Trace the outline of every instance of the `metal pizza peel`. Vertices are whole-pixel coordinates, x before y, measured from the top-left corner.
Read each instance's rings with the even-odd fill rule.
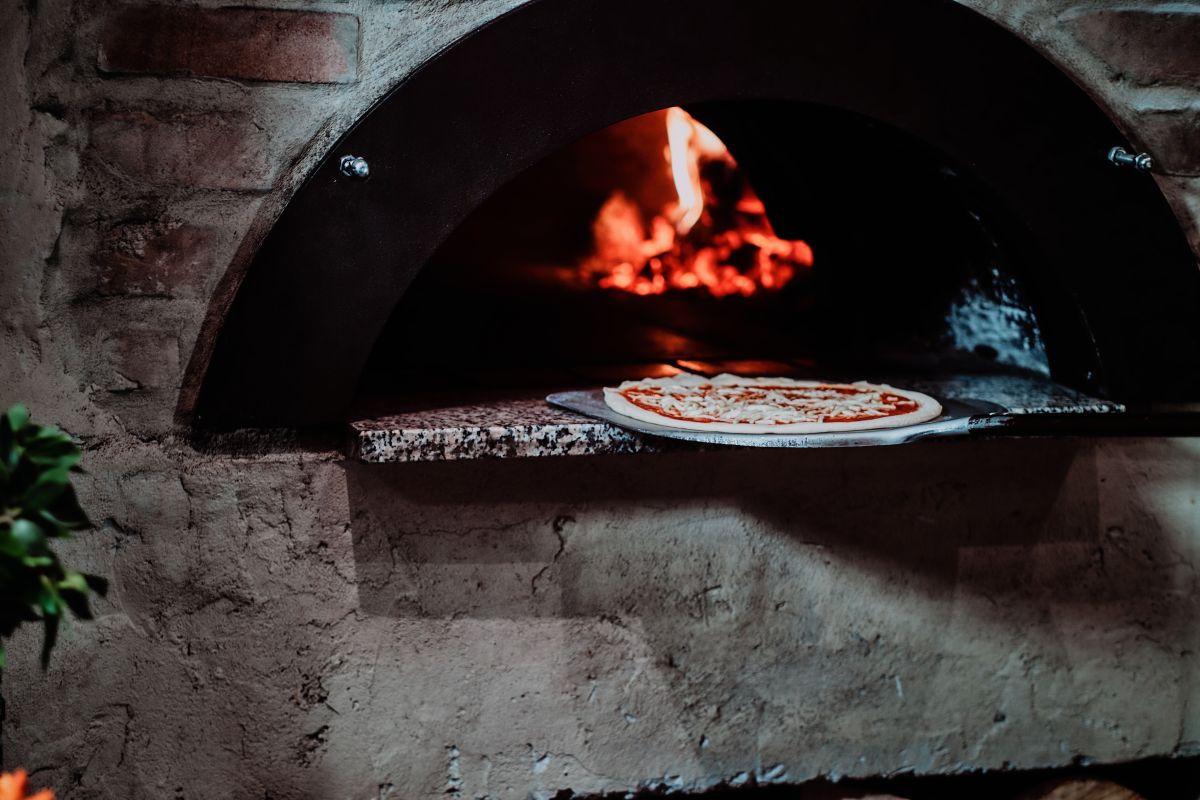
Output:
[[[972,399],[946,399],[935,397],[943,409],[943,414],[933,420],[908,426],[871,430],[802,434],[746,434],[687,430],[649,423],[616,413],[605,404],[602,388],[559,392],[547,396],[546,401],[554,406],[579,413],[629,431],[651,436],[704,444],[729,446],[783,448],[853,447],[893,445],[928,439],[964,437],[969,433],[972,421],[1007,411],[1004,407],[990,402]]]

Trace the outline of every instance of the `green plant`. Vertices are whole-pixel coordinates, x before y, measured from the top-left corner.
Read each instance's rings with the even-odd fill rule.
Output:
[[[41,662],[45,668],[66,608],[79,618],[90,619],[89,595],[93,592],[103,595],[107,586],[104,579],[64,568],[51,546],[52,539],[70,538],[72,532],[92,526],[79,504],[71,480],[72,472],[79,472],[80,450],[68,436],[57,429],[32,423],[24,406],[16,405],[0,418],[0,670],[4,663],[4,642],[22,623],[42,621],[44,632]]]

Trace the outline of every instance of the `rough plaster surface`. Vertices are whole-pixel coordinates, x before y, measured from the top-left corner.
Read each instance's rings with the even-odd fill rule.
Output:
[[[68,798],[523,797],[665,785],[792,781],[811,776],[1038,766],[1198,751],[1200,720],[1195,698],[1198,445],[1192,441],[1016,442],[839,453],[670,455],[435,465],[356,466],[319,451],[235,457],[195,452],[181,440],[174,417],[188,369],[255,246],[295,186],[341,132],[404,74],[467,30],[519,1],[253,2],[242,5],[357,14],[361,25],[357,83],[293,85],[154,75],[101,77],[95,65],[107,4],[94,0],[0,1],[0,404],[20,400],[82,438],[87,450],[83,495],[100,528],[65,549],[68,560],[112,577],[113,589],[96,622],[71,626],[45,675],[35,667],[36,631],[21,633],[9,654],[4,756]],[[1079,13],[1127,4],[972,0],[969,4],[1025,36],[1086,85],[1139,143],[1143,111],[1195,107],[1195,89],[1146,80],[1128,84],[1074,37]],[[187,182],[220,153],[194,145],[206,125],[246,131],[255,172],[242,180]],[[1200,188],[1186,158],[1159,180],[1196,245]],[[170,152],[142,161],[114,119],[131,119]]]
[[[406,465],[363,465],[307,455],[231,461],[153,445],[97,448],[85,490],[87,503],[106,512],[101,530],[69,548],[71,558],[114,579],[98,622],[73,626],[45,676],[35,667],[35,631],[20,637],[5,685],[11,704],[5,753],[72,797],[520,797],[631,788],[648,782],[697,787],[754,776],[758,781],[1065,764],[1077,757],[1112,760],[1195,748],[1196,541],[1200,443],[1162,440],[1094,443],[1028,441],[916,446],[869,451],[655,455]]]

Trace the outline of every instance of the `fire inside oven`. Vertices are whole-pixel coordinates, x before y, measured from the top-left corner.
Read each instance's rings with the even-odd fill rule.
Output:
[[[1036,259],[1021,249],[1019,225],[962,169],[893,128],[842,111],[814,106],[764,108],[734,103],[658,110],[620,122],[573,143],[529,169],[490,198],[450,236],[406,293],[377,344],[363,381],[364,395],[416,395],[429,389],[546,388],[685,371],[806,376],[852,380],[892,375],[998,372],[1049,376],[1050,368],[1027,275]],[[765,112],[795,128],[789,153],[772,153],[757,145],[754,128]]]

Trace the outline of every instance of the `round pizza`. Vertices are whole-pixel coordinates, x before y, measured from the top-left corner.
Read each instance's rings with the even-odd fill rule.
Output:
[[[939,403],[927,394],[864,382],[844,384],[776,378],[747,378],[725,373],[712,378],[689,374],[625,382],[616,388],[604,387],[605,404],[618,414],[640,421],[689,430],[737,433],[803,434],[899,427],[933,420],[943,412]]]

